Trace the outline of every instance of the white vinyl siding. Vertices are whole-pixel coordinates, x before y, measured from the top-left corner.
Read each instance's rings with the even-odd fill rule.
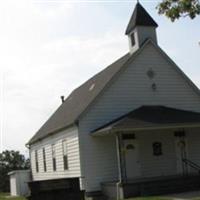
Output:
[[[31,151],[31,164],[33,176],[33,180],[39,180],[56,179],[61,178],[76,177],[80,177],[80,166],[79,149],[78,132],[77,128],[71,128],[51,136],[31,146],[30,153]],[[64,170],[63,153],[63,140],[67,140],[68,152],[68,163],[69,167],[68,171]],[[53,171],[52,152],[52,147],[53,143],[55,145],[56,165],[56,171]],[[36,173],[35,162],[35,150],[38,150],[39,171],[40,172]],[[45,148],[46,156],[46,160],[47,170],[45,173],[44,171],[43,152],[43,148]]]
[[[136,138],[138,139],[139,145],[139,158],[138,162],[140,163],[141,169],[141,176],[144,177],[149,177],[164,176],[173,175],[177,174],[176,167],[176,159],[175,146],[175,142],[174,131],[172,130],[159,130],[161,131],[156,131],[140,132],[136,133]],[[153,148],[152,146],[154,142],[161,142],[162,146],[162,155],[158,156],[153,155]]]
[[[85,169],[86,173],[87,172],[85,180],[83,177],[83,183],[82,188],[88,189],[87,190],[87,192],[100,190],[100,187],[97,188],[97,184],[99,186],[101,182],[117,181],[118,179],[118,168],[117,161],[116,144],[116,140],[114,136],[108,136],[100,138],[94,138],[90,136],[86,137],[80,137],[85,141],[81,141],[80,145],[84,143],[90,145],[88,146],[82,146],[82,150],[81,154],[85,156],[81,158],[81,169]],[[83,135],[86,136],[88,135]]]
[[[150,43],[149,43],[128,67],[117,77],[112,82],[108,88],[101,94],[83,116],[79,123],[80,146],[82,169],[82,174],[85,178],[85,185],[86,191],[93,191],[101,189],[100,184],[105,181],[117,179],[117,166],[116,151],[115,138],[92,138],[89,133],[93,130],[139,107],[143,105],[162,105],[185,110],[200,111],[200,98],[197,94],[184,78],[176,71],[174,66]],[[147,75],[148,69],[153,69],[156,75],[154,79],[150,79]],[[157,87],[157,92],[152,91],[151,87],[154,82]]]

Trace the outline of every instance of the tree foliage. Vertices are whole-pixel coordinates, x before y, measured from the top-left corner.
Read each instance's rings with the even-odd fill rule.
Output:
[[[192,19],[193,19],[198,15],[200,15],[200,1],[198,0],[162,0],[162,2],[158,4],[157,8],[159,13],[159,14],[163,14],[165,15],[173,21],[173,22],[181,17],[189,17]]]
[[[20,154],[20,152],[16,151],[9,151],[7,150],[0,153],[0,192],[8,192],[9,190],[9,178],[8,173],[15,170],[23,170],[28,169],[30,168],[30,164],[29,159],[26,159],[24,155]]]

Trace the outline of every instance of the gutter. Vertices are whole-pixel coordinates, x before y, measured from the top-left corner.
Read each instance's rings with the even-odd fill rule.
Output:
[[[71,124],[66,126],[62,128],[56,129],[55,131],[51,132],[50,132],[46,135],[42,137],[32,141],[31,143],[32,138],[25,146],[28,148],[27,146],[29,146],[41,141],[42,140],[46,138],[56,134],[69,128],[74,126],[78,126],[78,121],[77,121],[73,123],[71,123]]]

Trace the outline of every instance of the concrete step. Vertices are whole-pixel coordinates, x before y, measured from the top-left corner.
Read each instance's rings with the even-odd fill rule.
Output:
[[[125,198],[127,198],[137,196],[144,196],[159,195],[175,193],[183,192],[187,191],[191,191],[200,190],[200,180],[199,176],[195,177],[186,177],[174,179],[153,181],[149,181],[147,182],[124,185],[124,194]]]

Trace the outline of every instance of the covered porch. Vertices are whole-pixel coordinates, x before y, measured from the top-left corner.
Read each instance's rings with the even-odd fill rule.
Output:
[[[98,137],[105,137],[111,134],[115,136],[116,142],[116,151],[118,159],[118,180],[111,180],[110,182],[102,183],[102,190],[105,195],[114,199],[119,198],[125,198],[143,195],[153,195],[193,190],[200,189],[200,153],[200,113],[186,111],[160,106],[143,106],[118,119],[109,123],[93,132],[92,135]]]

